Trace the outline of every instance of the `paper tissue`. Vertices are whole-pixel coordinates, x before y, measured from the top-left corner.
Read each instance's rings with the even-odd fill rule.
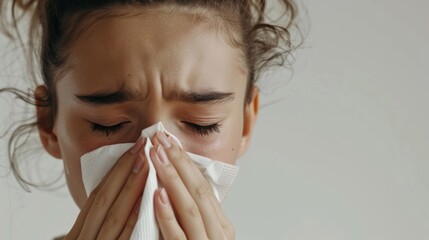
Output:
[[[143,148],[149,163],[149,172],[142,199],[138,220],[131,236],[130,240],[158,240],[160,235],[155,216],[153,199],[155,190],[158,188],[158,183],[155,169],[149,155],[149,151],[152,146],[150,139],[159,131],[163,131],[174,139],[181,146],[180,141],[173,135],[164,129],[164,125],[160,122],[147,128],[142,131],[142,137],[146,138],[146,144]],[[81,161],[82,176],[85,189],[88,196],[99,183],[115,163],[127,150],[133,146],[133,143],[120,144],[110,145],[101,147],[82,156]],[[198,155],[192,153],[188,153],[190,157],[199,168],[207,180],[212,186],[216,198],[221,202],[224,198],[230,186],[234,180],[238,172],[238,166],[237,166],[214,160]]]

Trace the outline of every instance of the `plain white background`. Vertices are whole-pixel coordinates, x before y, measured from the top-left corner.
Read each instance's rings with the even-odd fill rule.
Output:
[[[241,171],[224,204],[224,209],[236,227],[239,239],[289,239],[293,240],[328,239],[354,239],[425,240],[429,238],[429,80],[427,73],[429,62],[429,3],[422,0],[401,1],[397,0],[328,0],[324,1],[305,1],[309,16],[309,34],[303,47],[296,54],[293,77],[288,71],[278,72],[265,77],[262,84],[264,89],[263,102],[266,106],[261,109],[251,148],[244,158],[239,161]],[[29,194],[22,191],[9,173],[5,145],[2,144],[0,170],[0,239],[49,239],[68,231],[78,212],[65,187],[52,192],[34,190]],[[0,48],[0,65],[1,87],[8,81],[25,77],[20,62],[10,57],[11,49],[2,44]],[[0,96],[1,122],[6,123],[10,113],[20,112],[15,107],[11,110],[9,97]],[[55,176],[61,169],[61,162],[49,159],[41,166],[43,174]],[[34,154],[34,162],[44,158]],[[7,124],[0,124],[3,131]]]

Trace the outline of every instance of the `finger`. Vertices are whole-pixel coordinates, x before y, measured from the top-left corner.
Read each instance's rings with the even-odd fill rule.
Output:
[[[212,206],[213,206],[217,216],[220,221],[221,226],[223,229],[226,236],[226,239],[236,239],[235,236],[236,235],[234,226],[233,225],[227,218],[219,202],[216,198],[211,198]]]
[[[84,224],[88,213],[94,201],[96,195],[99,190],[104,184],[111,174],[113,170],[115,168],[119,161],[116,161],[112,167],[108,172],[102,179],[95,189],[93,190],[85,203],[85,204],[81,210],[72,228],[67,235],[66,239],[76,239],[79,235]],[[142,147],[137,145],[136,148]]]
[[[185,233],[184,233],[176,219],[175,215],[167,194],[164,188],[163,189],[159,189],[155,192],[154,199],[154,204],[156,217],[163,239],[186,239]]]
[[[151,139],[151,141],[154,146],[158,145],[162,145],[161,144],[156,136],[158,133],[154,135]]]
[[[134,229],[135,225],[137,222],[141,204],[142,197],[140,197],[137,201],[130,215],[126,224],[125,225],[121,234],[118,238],[120,240],[129,240]]]
[[[85,221],[87,215],[92,204],[94,200],[94,196],[95,195],[91,194],[84,206],[80,212],[72,228],[67,235],[65,239],[77,239],[80,233]]]
[[[95,239],[98,233],[106,215],[110,207],[118,195],[126,181],[131,171],[134,164],[141,153],[144,140],[140,138],[132,148],[123,154],[109,176],[96,194],[93,202],[90,208],[81,232],[79,236],[85,239]]]
[[[174,167],[168,160],[168,158],[162,146],[159,145],[151,149],[150,154],[157,172],[160,181],[164,186],[170,197],[173,208],[175,211],[180,224],[188,239],[207,239],[207,235],[204,226],[198,207],[192,198]]]
[[[210,239],[225,239],[226,235],[223,230],[223,226],[222,218],[219,218],[219,215],[214,204],[217,200],[213,192],[212,187],[207,181],[198,168],[192,161],[189,156],[184,150],[176,147],[165,148],[165,151],[171,163],[174,167],[191,196],[197,205],[203,221],[207,234]]]
[[[191,159],[187,153],[180,147],[176,147],[180,145],[175,138],[168,136],[167,138],[160,132],[156,134],[155,142],[156,141],[163,144],[168,155],[172,155],[169,158],[185,185],[188,189],[198,206],[205,225],[208,236],[212,239],[216,237],[223,238],[227,237],[229,239],[235,239],[235,230],[232,224],[225,215],[219,202],[212,191],[212,186],[207,181],[201,172]],[[170,142],[172,146],[177,146],[174,148],[170,148]],[[219,234],[223,232],[225,234]]]
[[[140,153],[140,157],[136,160],[134,167],[121,191],[107,213],[102,226],[97,237],[99,239],[116,239],[119,235],[127,221],[128,217],[132,211],[135,201],[140,197],[141,197],[145,186],[149,169],[145,155],[141,154]]]

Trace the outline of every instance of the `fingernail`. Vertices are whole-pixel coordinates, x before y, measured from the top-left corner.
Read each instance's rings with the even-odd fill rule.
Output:
[[[137,158],[133,167],[133,173],[139,173],[142,168],[144,164],[144,159],[142,154],[139,154],[137,157]]]
[[[144,143],[144,139],[141,137],[140,136],[134,145],[131,149],[130,151],[132,154],[136,154],[141,149],[144,144],[142,143]]]
[[[156,150],[159,159],[164,165],[168,165],[169,163],[168,157],[164,149],[160,144],[157,148],[157,152]]]
[[[169,206],[171,205],[166,191],[165,188],[162,188],[160,192],[160,196],[161,202],[165,205]]]
[[[135,214],[139,214],[139,209],[140,211],[142,197],[138,197],[140,198],[138,199],[135,206],[134,207],[133,211]]]
[[[177,138],[175,138],[170,135],[167,136],[169,142],[173,145],[177,147],[181,146],[180,145],[179,142],[176,141],[178,141]]]
[[[158,138],[161,144],[166,148],[170,148],[171,146],[171,144],[169,140],[163,131],[161,131],[157,133]]]

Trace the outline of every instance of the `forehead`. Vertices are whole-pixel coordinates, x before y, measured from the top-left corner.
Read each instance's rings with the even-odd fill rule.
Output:
[[[89,74],[97,74],[97,79],[101,81],[105,79],[123,79],[129,77],[148,78],[158,78],[174,80],[168,83],[175,85],[192,85],[197,88],[214,83],[228,85],[234,84],[231,78],[241,78],[246,79],[247,73],[243,58],[240,50],[231,46],[226,37],[209,18],[196,17],[188,11],[173,11],[167,8],[127,8],[117,9],[121,13],[109,17],[93,18],[91,24],[71,45],[70,58],[75,66],[80,79]],[[97,80],[91,81],[95,88],[98,84]],[[86,87],[92,84],[86,81]]]

